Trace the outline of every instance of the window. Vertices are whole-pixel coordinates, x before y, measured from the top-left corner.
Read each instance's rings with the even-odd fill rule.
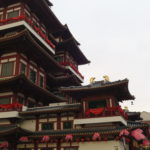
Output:
[[[13,75],[14,63],[15,62],[9,62],[7,63],[3,63],[2,66],[1,72],[1,76],[9,76]]]
[[[36,81],[36,72],[34,70],[30,69],[30,79],[34,84]]]
[[[18,17],[19,15],[19,10],[15,10],[17,11],[8,12],[7,15],[7,19],[15,17]]]
[[[78,150],[78,148],[76,147],[67,147],[69,148],[64,148],[64,150]]]
[[[55,58],[57,62],[63,62],[63,56],[58,56]]]
[[[106,101],[107,100],[99,100],[95,101],[90,101],[89,104],[89,108],[93,109],[96,108],[102,108],[107,106]]]
[[[22,74],[26,74],[26,65],[23,63],[21,63],[20,70],[21,75]]]
[[[41,130],[53,130],[54,128],[54,124],[49,122],[50,123],[43,123],[41,128],[43,129]]]
[[[40,82],[39,80],[40,87],[43,87],[44,83],[44,77],[42,76],[40,76]]]
[[[19,96],[18,99],[18,103],[23,104],[24,104],[24,98]]]
[[[67,122],[63,122],[63,129],[71,129],[72,127],[72,122],[70,121],[65,121]]]
[[[11,102],[11,101],[10,97],[0,97],[0,104],[10,104]]]

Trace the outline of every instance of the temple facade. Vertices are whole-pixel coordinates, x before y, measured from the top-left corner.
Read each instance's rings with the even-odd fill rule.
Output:
[[[62,25],[51,9],[52,4],[49,0],[1,0],[0,3],[0,149],[7,150],[90,150],[92,149],[97,150],[101,149],[106,150],[136,150],[149,148],[150,143],[149,138],[150,132],[149,125],[143,122],[139,121],[139,114],[127,112],[121,108],[120,103],[126,100],[135,100],[134,96],[130,94],[128,87],[128,79],[111,82],[105,79],[101,81],[93,81],[88,85],[82,86],[84,79],[83,75],[79,71],[79,65],[84,65],[90,63],[80,49],[80,43],[74,38],[67,25]]]

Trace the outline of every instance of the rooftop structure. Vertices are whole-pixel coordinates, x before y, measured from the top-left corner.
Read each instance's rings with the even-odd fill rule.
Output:
[[[128,79],[111,82],[108,80],[97,81],[85,86],[80,85],[84,79],[78,68],[79,65],[84,65],[90,63],[79,47],[79,43],[70,31],[67,25],[63,25],[54,14],[51,9],[52,3],[47,0],[1,0],[0,3],[0,87],[0,149],[23,150],[90,150],[92,149],[97,150],[101,149],[106,150],[110,149],[117,150],[138,150],[140,147],[149,146],[148,139],[150,134],[148,124],[139,121],[139,114],[128,112],[122,109],[119,103],[128,100],[135,100],[134,96],[130,94],[128,87]],[[138,137],[134,133],[140,133],[140,139]]]

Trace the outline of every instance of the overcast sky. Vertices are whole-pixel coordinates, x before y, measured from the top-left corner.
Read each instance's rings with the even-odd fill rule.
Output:
[[[123,106],[128,106],[131,111],[150,111],[150,0],[51,0],[54,6],[53,5],[52,9],[56,15],[63,24],[67,24],[72,33],[75,37],[81,44],[80,48],[87,57],[91,62],[91,64],[80,67],[80,71],[85,77],[85,83],[89,83],[89,77],[96,77],[96,80],[103,80],[102,76],[106,74],[109,76],[111,81],[127,78],[129,79],[129,90],[136,98],[133,105],[131,105],[131,101],[129,102],[125,102]]]

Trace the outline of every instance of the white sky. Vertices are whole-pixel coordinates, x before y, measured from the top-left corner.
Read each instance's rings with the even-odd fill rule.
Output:
[[[150,0],[50,0],[54,5],[52,9],[56,15],[63,24],[67,24],[72,33],[75,37],[81,44],[80,48],[87,57],[91,62],[91,64],[80,67],[80,70],[85,77],[85,83],[89,83],[89,77],[96,77],[96,80],[103,80],[102,76],[106,74],[109,76],[111,81],[127,78],[129,79],[129,89],[131,94],[135,95],[136,99],[133,106],[130,102],[125,102],[123,106],[128,106],[131,111],[150,111]]]

